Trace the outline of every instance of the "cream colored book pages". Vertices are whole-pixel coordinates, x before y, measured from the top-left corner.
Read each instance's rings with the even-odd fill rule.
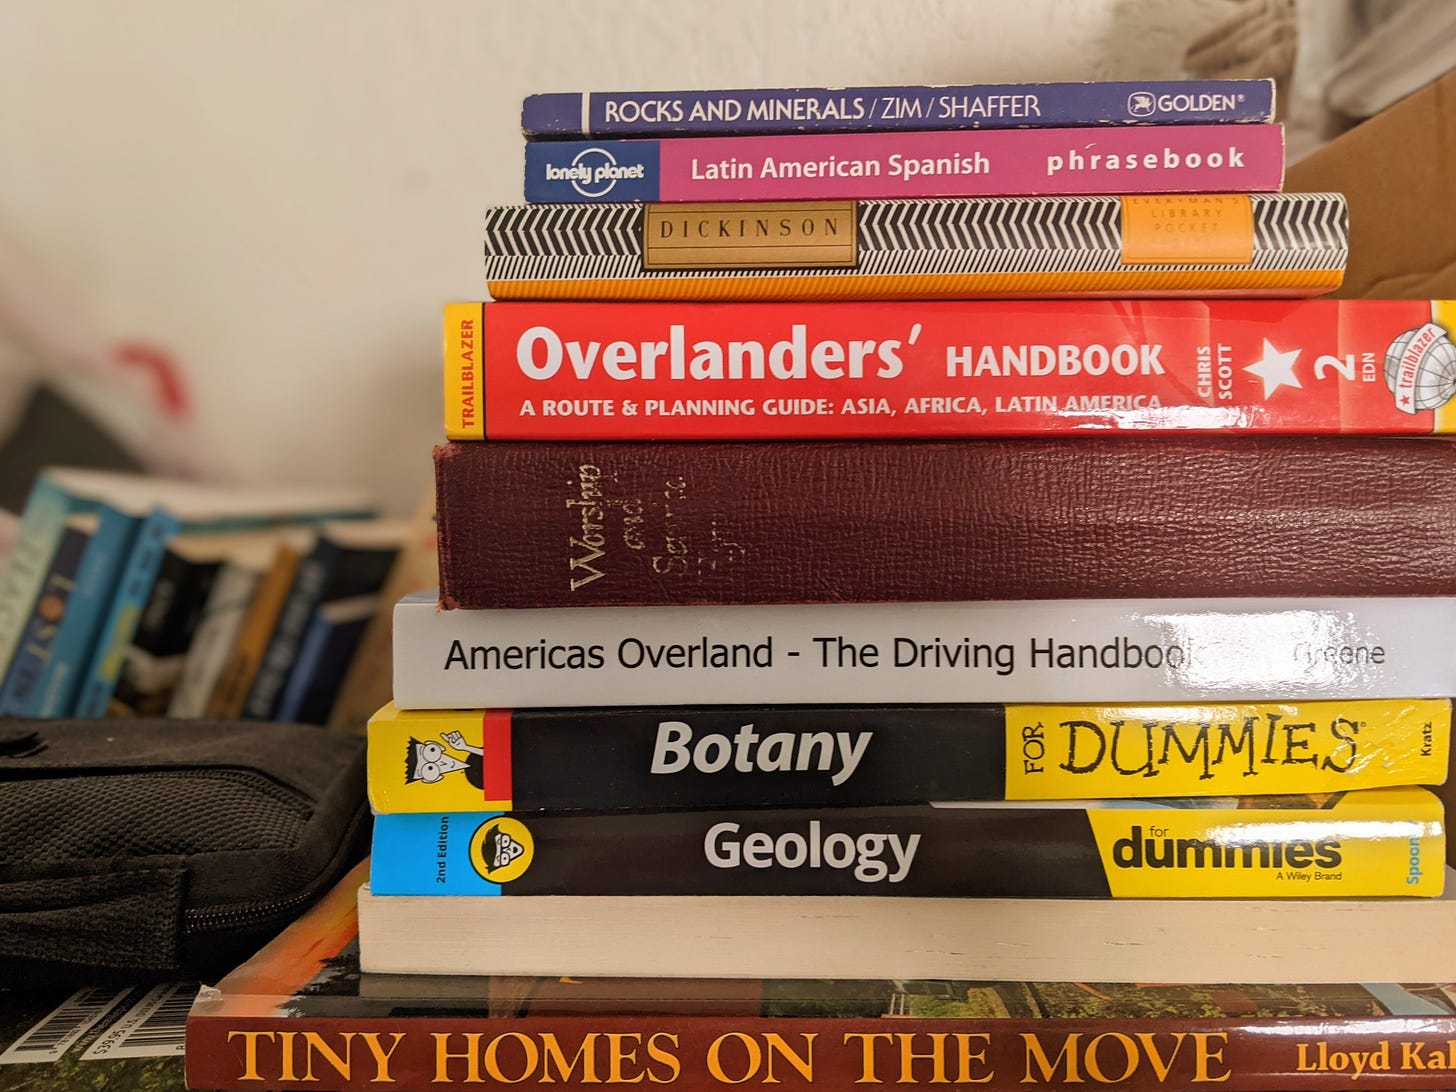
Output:
[[[1278,982],[1332,983],[1456,980],[1456,889],[1448,867],[1445,894],[1436,899],[1147,900],[692,896],[646,897],[373,896],[366,884],[358,895],[361,967],[367,973],[465,975],[613,976],[721,978],[902,978],[1033,981]]]

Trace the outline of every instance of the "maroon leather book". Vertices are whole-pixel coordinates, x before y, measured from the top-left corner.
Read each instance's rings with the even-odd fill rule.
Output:
[[[1120,436],[988,440],[674,444],[458,442],[436,448],[441,602],[451,608],[1238,596],[1456,595],[1456,444],[1436,437]]]

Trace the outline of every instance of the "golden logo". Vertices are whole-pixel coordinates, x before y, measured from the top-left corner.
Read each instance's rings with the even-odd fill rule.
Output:
[[[647,271],[772,268],[854,268],[857,264],[857,228],[855,201],[815,202],[684,204],[648,204],[643,219],[643,266]]]
[[[470,839],[469,855],[472,866],[481,877],[492,883],[505,884],[517,879],[527,870],[534,856],[533,837],[522,822],[505,816],[498,816],[479,826]]]

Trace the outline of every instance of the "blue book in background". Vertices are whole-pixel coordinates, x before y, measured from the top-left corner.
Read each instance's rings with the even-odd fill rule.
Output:
[[[369,521],[330,524],[323,527],[312,551],[301,563],[242,711],[245,719],[286,720],[281,706],[291,678],[301,662],[302,645],[320,606],[378,594],[410,529],[406,520],[378,519]],[[295,702],[302,702],[303,689],[295,695]],[[307,690],[307,680],[301,680],[298,686]]]
[[[69,607],[83,558],[98,523],[95,513],[72,515],[67,521],[34,605],[0,689],[0,716],[31,716],[38,702],[40,681],[54,650],[54,641]]]
[[[97,527],[85,549],[68,604],[52,643],[51,652],[34,695],[33,703],[24,715],[43,717],[71,716],[81,677],[89,664],[92,650],[145,514],[104,503],[99,507]]]
[[[162,500],[142,522],[125,563],[81,679],[71,715],[88,718],[104,716],[172,537],[185,532],[216,532],[331,519],[358,519],[373,515],[372,503],[358,491],[327,487],[235,487],[196,485],[172,491],[171,497]]]
[[[321,724],[326,723],[342,682],[367,627],[380,607],[380,596],[369,594],[320,605],[309,624],[275,712],[275,719],[286,722]]]
[[[135,474],[53,467],[40,471],[22,512],[18,535],[0,577],[0,672],[7,671],[65,528],[67,519],[72,515],[93,512],[102,502],[147,504],[158,480]]]
[[[528,139],[581,139],[599,136],[649,137],[917,131],[966,129],[1087,127],[1111,125],[1174,125],[1272,122],[1274,115],[1274,82],[1268,79],[1214,80],[711,90],[651,92],[587,92],[535,94],[523,101],[522,130]]]

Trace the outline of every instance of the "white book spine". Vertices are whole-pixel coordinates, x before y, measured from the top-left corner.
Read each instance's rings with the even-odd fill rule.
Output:
[[[226,563],[221,569],[215,581],[184,662],[182,673],[168,710],[167,716],[177,718],[199,718],[204,714],[213,689],[225,665],[245,618],[247,609],[261,579],[261,573],[238,564]]]
[[[612,608],[441,611],[429,596],[410,596],[396,605],[394,615],[394,697],[402,709],[836,702],[1117,702],[1450,697],[1456,692],[1456,597],[1284,599],[1254,598]]]

